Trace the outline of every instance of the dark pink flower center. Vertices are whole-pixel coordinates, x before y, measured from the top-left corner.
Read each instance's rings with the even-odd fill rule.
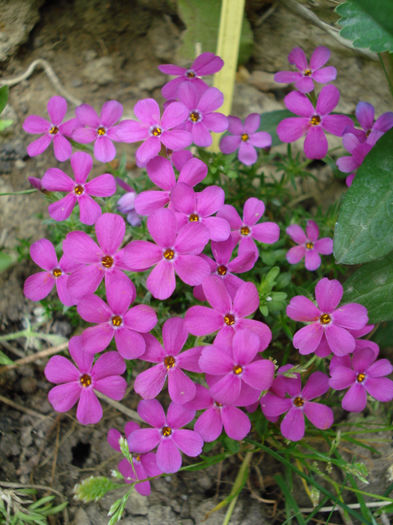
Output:
[[[310,69],[306,69],[304,72],[304,76],[311,76],[312,72]]]
[[[235,365],[232,370],[235,375],[239,375],[243,372],[243,368],[239,365]]]
[[[101,262],[102,266],[107,269],[111,268],[113,266],[114,262],[113,258],[111,256],[107,255],[103,257],[102,256]]]
[[[194,70],[190,69],[186,71],[186,77],[190,79],[195,78],[197,76]]]
[[[189,120],[193,122],[194,123],[200,122],[202,118],[200,112],[197,110],[193,110],[189,115]]]
[[[88,374],[83,374],[80,378],[80,382],[81,386],[85,388],[89,387],[92,383],[92,379],[90,375]]]
[[[102,136],[106,134],[106,131],[104,127],[100,126],[97,130],[97,135]]]
[[[54,270],[53,268],[52,275],[56,278],[57,278],[61,276],[62,274],[62,270],[59,268],[55,268]]]
[[[235,318],[233,314],[229,313],[227,313],[224,317],[224,322],[229,326],[233,326],[231,325],[235,324]]]
[[[244,236],[248,236],[250,234],[250,230],[248,226],[242,226],[240,230],[241,235]]]
[[[118,326],[119,328],[122,324],[122,317],[118,315],[114,315],[113,317],[112,315],[111,321],[112,325],[117,328]]]
[[[150,130],[151,135],[157,137],[161,135],[163,130],[159,126],[155,126]]]
[[[173,249],[169,248],[165,250],[163,254],[163,257],[168,260],[173,260],[175,256],[175,253]]]
[[[301,396],[297,396],[293,401],[293,404],[297,407],[302,407],[304,405],[304,401],[302,397]]]
[[[188,219],[190,223],[191,222],[199,222],[199,215],[195,213],[193,214],[191,214]]]

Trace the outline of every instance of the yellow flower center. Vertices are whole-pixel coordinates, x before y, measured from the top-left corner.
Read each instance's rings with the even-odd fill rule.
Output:
[[[192,70],[188,70],[186,73],[186,77],[189,78],[194,78],[196,77],[196,73]]]
[[[173,367],[174,367],[175,363],[175,358],[172,356],[167,356],[164,360],[164,364],[168,370]]]
[[[325,313],[320,316],[320,322],[322,325],[326,325],[330,323],[331,322],[331,318],[329,314]]]
[[[101,138],[106,133],[105,128],[104,129],[101,125],[97,130],[97,135],[100,135]]]
[[[302,397],[299,396],[295,398],[293,402],[296,407],[302,407],[304,405],[304,401]]]
[[[103,267],[108,269],[111,268],[114,262],[113,258],[111,256],[107,255],[103,257],[102,256],[101,263]]]
[[[312,73],[313,72],[309,69],[306,69],[304,72],[304,76],[310,76]]]
[[[171,249],[169,248],[165,250],[164,254],[163,254],[165,259],[170,260],[172,260],[174,258],[175,252]]]
[[[217,271],[218,274],[223,276],[226,275],[227,271],[227,267],[223,265],[219,265],[221,266],[218,266]]]
[[[49,131],[50,134],[54,135],[58,133],[59,132],[59,128],[56,126],[52,126]]]
[[[111,320],[112,324],[114,327],[118,327],[121,326],[122,322],[122,317],[117,315],[114,315]]]
[[[162,129],[160,127],[156,126],[151,130],[151,134],[156,137],[160,136],[162,133]]]
[[[82,185],[78,185],[74,187],[74,193],[79,196],[82,195],[84,191],[84,187]]]
[[[52,271],[52,275],[56,278],[61,276],[62,274],[62,272],[60,268],[56,268]]]
[[[235,375],[238,375],[242,373],[243,369],[240,365],[237,365],[233,367],[233,371]]]
[[[311,242],[307,242],[305,246],[306,248],[306,249],[310,250],[314,248],[314,243]]]
[[[250,234],[250,230],[248,226],[242,226],[240,230],[241,235],[244,236],[248,236]]]
[[[224,322],[229,326],[233,326],[231,325],[235,324],[235,319],[233,315],[229,313],[224,316]]]
[[[169,437],[172,433],[172,431],[170,427],[166,426],[164,426],[161,431],[162,435],[165,437]]]
[[[138,462],[140,462],[141,458],[140,455],[135,455],[133,459]]]
[[[80,384],[85,388],[89,387],[92,383],[92,381],[91,376],[87,374],[83,374],[80,378]]]
[[[195,110],[190,113],[189,118],[192,122],[196,122],[200,121],[201,117],[200,113],[197,111]]]
[[[321,120],[321,119],[319,115],[315,115],[311,118],[310,122],[312,126],[316,126],[320,124]]]
[[[241,136],[241,140],[245,142],[246,141],[249,139],[249,135],[245,133],[244,132]]]
[[[360,373],[358,374],[356,379],[358,383],[362,383],[365,380],[366,376],[364,373]]]
[[[191,214],[189,217],[189,222],[198,222],[199,220],[199,216],[196,214]]]

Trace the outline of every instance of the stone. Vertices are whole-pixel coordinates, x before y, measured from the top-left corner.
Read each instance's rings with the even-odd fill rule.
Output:
[[[114,76],[113,59],[108,56],[92,59],[85,67],[82,71],[82,75],[86,78],[91,82],[96,84],[102,86],[109,84],[113,80]]]

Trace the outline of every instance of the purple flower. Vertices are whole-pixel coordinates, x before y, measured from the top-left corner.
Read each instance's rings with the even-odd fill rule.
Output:
[[[46,297],[51,291],[55,284],[60,301],[66,306],[71,306],[77,303],[67,289],[68,273],[75,267],[72,263],[66,260],[64,256],[58,261],[53,243],[46,239],[41,239],[30,245],[30,255],[34,262],[45,271],[36,273],[28,277],[24,284],[24,295],[31,300],[38,301]]]
[[[135,209],[135,200],[137,195],[136,191],[130,188],[130,190],[119,198],[117,202],[117,208],[120,213],[126,215],[126,219],[128,223],[132,226],[137,227],[141,225],[141,218],[138,214]]]
[[[316,284],[315,294],[318,307],[310,300],[304,296],[296,296],[292,298],[286,312],[289,318],[298,321],[310,323],[296,332],[293,339],[293,346],[299,350],[300,354],[308,354],[316,351],[321,343],[326,344],[335,355],[342,356],[354,351],[356,343],[351,331],[363,328],[368,321],[367,310],[364,306],[356,303],[350,303],[337,308],[343,294],[343,288],[339,281],[323,278]]]
[[[216,276],[209,276],[203,282],[203,291],[208,301],[212,308],[197,305],[188,309],[185,316],[186,328],[191,334],[201,336],[210,334],[220,330],[215,340],[217,341],[229,334],[231,336],[240,329],[246,329],[256,333],[260,339],[260,346],[259,351],[266,349],[271,339],[271,332],[268,326],[262,322],[245,318],[255,312],[259,305],[259,297],[257,289],[253,283],[247,282],[240,285],[233,299],[233,301],[222,279]]]
[[[255,148],[266,148],[271,147],[272,139],[269,133],[262,131],[257,131],[260,125],[260,115],[255,113],[248,115],[243,124],[239,118],[232,116],[228,116],[228,130],[229,134],[221,138],[220,145],[220,149],[224,154],[228,154],[232,153],[238,149],[238,157],[239,161],[246,165],[251,165],[255,163],[257,159],[257,153]]]
[[[143,271],[154,265],[154,267],[146,281],[146,286],[155,298],[163,300],[171,296],[176,286],[175,273],[184,283],[194,286],[201,283],[206,276],[210,274],[209,265],[199,256],[209,239],[208,230],[201,225],[195,225],[187,224],[177,233],[175,214],[172,210],[161,208],[148,217],[147,224],[149,232],[155,243],[142,240],[132,241],[126,248],[127,261],[133,271]]]
[[[346,130],[353,128],[353,124],[351,119],[343,115],[329,115],[337,105],[340,97],[339,91],[333,84],[322,88],[317,101],[315,110],[309,99],[304,95],[298,92],[291,92],[285,97],[284,102],[288,109],[300,117],[292,117],[282,120],[277,127],[277,133],[281,141],[289,143],[293,142],[306,135],[304,143],[304,151],[307,158],[312,159],[322,159],[326,154],[328,150],[328,143],[324,133],[325,131],[337,136],[342,136]]]
[[[117,125],[114,124],[121,118],[123,111],[122,105],[117,100],[110,100],[103,104],[100,115],[99,116],[93,107],[87,104],[83,104],[75,109],[78,123],[78,127],[72,132],[72,138],[77,142],[83,144],[94,142],[94,157],[101,162],[111,162],[115,157],[117,151],[112,141],[123,142],[127,142],[131,120],[126,120],[121,122]]]
[[[298,441],[303,438],[305,431],[304,415],[316,427],[320,429],[328,429],[333,423],[333,412],[331,408],[319,403],[312,402],[313,399],[322,395],[327,392],[329,385],[327,376],[320,371],[312,373],[302,391],[301,388],[300,376],[296,380],[296,392],[293,382],[291,396],[286,398],[280,397],[269,391],[261,400],[261,405],[263,413],[269,418],[279,416],[287,412],[281,423],[280,428],[282,435],[286,438],[292,441]]]
[[[164,85],[161,91],[164,98],[169,99],[175,99],[178,93],[179,87],[185,83],[190,83],[202,90],[206,89],[208,86],[200,77],[213,74],[219,71],[223,66],[224,62],[220,57],[208,52],[205,52],[198,56],[194,61],[190,68],[185,68],[171,64],[163,64],[158,66],[158,68],[162,73],[170,75],[176,75],[177,77]]]
[[[115,400],[121,400],[125,395],[127,384],[124,378],[120,376],[126,369],[124,361],[117,352],[109,352],[99,357],[93,365],[94,355],[86,353],[83,349],[80,335],[71,338],[69,345],[70,354],[77,367],[66,358],[58,355],[51,357],[45,368],[45,375],[47,380],[57,385],[49,391],[48,398],[54,409],[59,412],[65,412],[69,410],[78,402],[76,417],[81,424],[95,424],[102,418],[102,408],[94,392],[96,390]]]
[[[318,240],[319,232],[317,224],[313,221],[309,219],[306,226],[306,235],[300,226],[296,224],[292,224],[286,229],[286,233],[290,236],[292,240],[298,244],[287,252],[286,257],[290,264],[297,264],[301,259],[305,258],[305,266],[307,270],[312,271],[317,269],[321,264],[321,259],[319,254],[328,255],[333,253],[333,240],[327,237]]]
[[[258,255],[252,251],[247,251],[237,256],[231,260],[232,254],[237,242],[231,235],[226,241],[218,242],[211,241],[211,247],[214,258],[214,260],[206,256],[203,256],[210,266],[211,274],[216,275],[224,281],[226,287],[232,298],[234,297],[237,290],[244,281],[235,275],[237,273],[243,273],[249,271],[255,264]],[[194,290],[194,295],[198,300],[207,301],[203,291],[202,285],[198,285]]]
[[[156,455],[153,453],[148,453],[132,456],[132,466],[127,459],[123,458],[118,464],[118,469],[123,476],[126,483],[132,483],[139,480],[143,480],[149,477],[157,476],[161,474],[161,470],[157,467],[156,460]],[[110,446],[116,451],[121,452],[119,440],[122,436],[120,432],[116,429],[112,428],[108,431],[107,440]],[[142,481],[134,485],[137,492],[144,496],[148,496],[151,490],[150,481]],[[140,428],[139,424],[134,422],[128,422],[125,426],[125,433],[126,439],[135,430]]]
[[[202,437],[205,442],[211,442],[216,440],[220,436],[223,427],[229,438],[236,440],[240,440],[244,439],[251,429],[251,424],[249,418],[243,411],[236,407],[231,405],[226,405],[214,400],[209,390],[205,387],[198,384],[195,398],[187,404],[187,407],[197,410],[205,409],[204,411],[198,418],[195,423],[194,428]]]
[[[163,191],[151,190],[142,192],[136,197],[135,204],[136,211],[141,215],[149,215],[155,211],[165,206],[170,202],[172,190],[176,187],[177,182],[184,183],[192,187],[199,183],[206,177],[208,169],[205,163],[195,157],[188,160],[181,166],[178,181],[176,181],[176,176],[171,163],[168,159],[158,156],[148,162],[146,168],[147,174],[152,182]]]
[[[75,181],[60,169],[56,168],[51,168],[47,170],[42,180],[42,187],[48,191],[65,191],[69,192],[67,196],[49,205],[48,211],[50,216],[57,221],[62,221],[67,219],[71,214],[76,202],[79,206],[80,210],[80,221],[84,224],[93,225],[101,214],[101,206],[90,196],[105,197],[110,196],[114,194],[116,190],[116,185],[114,177],[108,173],[101,175],[86,183],[87,178],[92,168],[93,160],[89,154],[82,152],[76,152],[71,157],[71,166],[75,175]]]
[[[300,374],[295,372],[290,373],[290,370],[295,366],[288,363],[278,369],[272,384],[269,390],[260,400],[260,405],[263,412],[264,410],[264,399],[269,394],[273,394],[281,398],[285,398],[287,394],[291,397],[298,392],[300,381]],[[277,415],[273,416],[264,412],[265,418],[274,423],[278,421],[280,417]]]
[[[210,131],[219,133],[225,131],[228,126],[228,120],[226,116],[214,111],[223,105],[223,93],[216,88],[212,87],[208,88],[202,93],[190,83],[185,83],[179,89],[178,96],[180,101],[188,108],[188,117],[185,123],[179,127],[192,133],[192,142],[199,147],[206,147],[211,145],[212,139]]]
[[[188,147],[193,142],[189,132],[181,129],[173,129],[182,124],[186,119],[188,115],[187,108],[181,102],[173,102],[166,107],[161,118],[159,105],[154,99],[148,98],[138,101],[134,107],[134,112],[139,122],[132,120],[127,131],[127,136],[125,141],[130,143],[144,141],[138,149],[136,153],[136,162],[139,167],[144,167],[149,161],[159,154],[162,144],[167,148],[174,151],[181,150]]]
[[[295,65],[299,72],[287,71],[277,72],[274,77],[274,81],[281,83],[295,83],[295,88],[302,93],[308,93],[314,89],[314,85],[313,81],[324,84],[335,80],[337,73],[336,68],[332,66],[323,67],[330,57],[330,50],[323,46],[318,46],[313,52],[310,59],[310,63],[308,64],[306,56],[303,50],[299,47],[295,47],[288,56],[289,63]]]
[[[274,373],[274,363],[267,359],[255,359],[260,349],[260,338],[250,330],[239,329],[234,335],[232,341],[232,346],[228,348],[226,344],[214,343],[213,346],[203,348],[199,362],[201,371],[214,376],[219,376],[217,382],[210,388],[210,392],[214,399],[225,404],[234,405],[239,397],[243,383],[256,391],[255,401],[257,400],[262,390],[267,390],[272,384]]]
[[[194,382],[181,370],[183,369],[195,372],[200,372],[198,361],[200,356],[200,352],[201,348],[197,347],[181,352],[188,336],[183,319],[175,317],[169,319],[164,323],[162,332],[163,340],[163,346],[152,336],[146,337],[147,347],[143,360],[158,364],[139,374],[135,379],[134,390],[145,399],[151,399],[156,397],[160,393],[164,386],[166,379],[168,379],[168,390],[171,400],[176,403],[183,404],[194,398],[196,390]]]
[[[263,201],[252,197],[245,202],[243,212],[243,220],[234,207],[230,205],[224,205],[219,212],[218,216],[226,219],[229,223],[232,229],[232,234],[237,243],[239,241],[239,252],[253,251],[258,254],[258,249],[254,241],[254,239],[260,242],[271,244],[277,241],[280,233],[278,225],[272,222],[257,223],[264,213],[265,207]]]
[[[353,412],[360,412],[366,407],[367,401],[367,393],[379,401],[385,402],[393,400],[393,381],[385,377],[393,372],[393,365],[386,359],[377,359],[374,349],[365,347],[355,351],[351,359],[346,356],[346,361],[341,364],[335,363],[330,369],[331,378],[329,382],[330,387],[336,390],[341,390],[349,388],[342,400],[342,405],[343,409]]]
[[[340,171],[347,173],[355,172],[360,166],[362,164],[365,157],[372,148],[372,145],[367,142],[362,142],[354,132],[356,130],[352,130],[350,133],[344,133],[342,140],[344,148],[352,155],[350,156],[344,156],[337,159],[336,164]],[[350,186],[352,184],[346,184]]]
[[[68,233],[63,243],[64,256],[69,262],[79,266],[69,275],[68,286],[71,295],[79,299],[85,295],[95,292],[104,277],[105,279],[105,287],[107,291],[115,280],[128,283],[129,279],[121,270],[131,271],[125,249],[120,249],[125,233],[125,223],[122,217],[116,214],[106,213],[99,217],[95,225],[95,230],[98,244],[88,235],[82,231],[75,231]]]
[[[77,119],[72,119],[62,123],[67,111],[67,102],[63,97],[55,96],[48,101],[47,110],[51,121],[49,121],[37,115],[31,115],[26,118],[23,124],[23,128],[27,133],[36,134],[42,134],[42,136],[28,145],[27,152],[31,158],[44,152],[53,140],[54,154],[58,161],[65,161],[71,156],[72,150],[72,146],[66,137],[70,137],[77,124]]]
[[[180,451],[188,456],[195,457],[199,455],[202,451],[203,441],[200,435],[194,431],[180,428],[192,421],[195,414],[194,410],[188,409],[181,405],[174,403],[169,404],[167,416],[166,417],[161,404],[155,400],[143,400],[139,402],[138,409],[138,413],[141,418],[154,428],[136,430],[129,435],[128,440],[130,450],[139,453],[143,453],[148,452],[158,446],[156,458],[158,468],[165,473],[172,473],[177,472],[180,468],[182,463],[182,459]]]
[[[356,117],[363,130],[356,130],[356,133],[359,139],[363,142],[365,141],[373,146],[384,133],[393,127],[393,112],[386,112],[383,114],[374,122],[375,114],[374,107],[370,104],[366,102],[359,102],[356,107]]]
[[[152,307],[142,304],[129,308],[130,304],[134,302],[136,295],[135,287],[131,281],[114,280],[106,292],[108,305],[99,297],[93,294],[84,296],[78,304],[77,309],[78,313],[85,321],[98,324],[96,326],[87,328],[82,334],[82,342],[85,351],[92,354],[105,350],[114,336],[118,353],[125,359],[134,359],[143,355],[145,351],[145,341],[143,335],[153,329],[157,322],[157,316]]]
[[[211,217],[224,206],[225,197],[225,193],[223,189],[217,186],[209,186],[197,193],[187,184],[179,182],[173,190],[171,196],[171,204],[176,214],[177,223],[179,228],[189,223],[195,225],[200,224],[206,228],[210,239],[217,242],[227,240],[231,231],[228,221],[219,217]]]

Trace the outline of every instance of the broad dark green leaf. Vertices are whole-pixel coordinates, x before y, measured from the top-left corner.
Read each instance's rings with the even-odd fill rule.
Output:
[[[341,17],[338,22],[342,27],[340,35],[352,41],[355,47],[364,48],[368,48],[372,51],[377,52],[382,52],[386,51],[393,52],[393,4],[392,0],[348,0],[337,7],[336,11]]]
[[[345,302],[356,302],[365,306],[368,310],[369,318],[372,323],[383,321],[393,320],[393,254],[390,254],[382,260],[372,262],[364,265],[354,272],[350,278],[344,284],[344,298]]]
[[[377,143],[366,157],[363,163],[359,168],[353,183],[344,196],[336,225],[334,239],[334,254],[338,263],[349,264],[357,264],[371,261],[382,257],[393,250],[393,129],[390,129]]]
[[[8,96],[9,90],[8,86],[4,86],[0,88],[0,113],[3,111],[6,105],[8,100]]]
[[[278,137],[276,131],[278,124],[284,119],[290,117],[294,117],[294,114],[287,110],[277,110],[269,112],[263,113],[262,112],[261,117],[259,131],[265,131],[269,133],[272,137],[272,146],[278,145],[282,143]]]

